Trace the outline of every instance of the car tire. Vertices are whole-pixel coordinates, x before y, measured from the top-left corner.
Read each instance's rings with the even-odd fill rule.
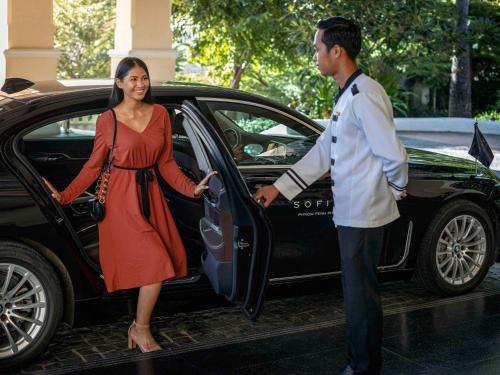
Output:
[[[45,350],[57,329],[60,322],[63,310],[63,297],[60,283],[53,268],[44,257],[29,247],[21,243],[13,242],[0,242],[0,369],[11,369],[25,364],[35,358]],[[6,288],[5,284],[6,279],[10,279]],[[19,332],[16,327],[20,328],[25,335]],[[17,285],[19,288],[16,292]],[[19,284],[24,280],[23,284]]]
[[[417,257],[416,278],[426,289],[435,294],[449,296],[462,294],[470,291],[477,287],[483,280],[493,262],[495,254],[495,239],[492,221],[483,208],[471,201],[460,199],[451,202],[441,207],[428,226],[424,234]]]

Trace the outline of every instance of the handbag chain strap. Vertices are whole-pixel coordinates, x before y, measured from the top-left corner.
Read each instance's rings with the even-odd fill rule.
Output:
[[[100,204],[105,204],[108,185],[111,172],[111,168],[114,157],[113,152],[115,145],[116,136],[117,130],[117,121],[116,114],[113,108],[111,110],[113,115],[114,123],[114,129],[111,149],[104,163],[103,168],[99,177],[96,184],[95,194]]]

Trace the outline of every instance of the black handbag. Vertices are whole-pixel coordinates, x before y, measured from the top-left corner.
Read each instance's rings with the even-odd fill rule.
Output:
[[[95,197],[88,201],[88,209],[91,217],[94,221],[99,222],[103,220],[105,215],[105,203],[107,191],[108,184],[110,176],[113,159],[113,151],[115,144],[116,135],[117,129],[117,120],[116,115],[113,109],[111,109],[113,115],[114,121],[114,130],[111,150],[106,158],[102,168],[98,179],[96,185],[95,193]]]

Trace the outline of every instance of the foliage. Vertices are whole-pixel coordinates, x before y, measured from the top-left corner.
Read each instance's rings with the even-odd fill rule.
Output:
[[[241,0],[230,2],[222,0],[174,0],[174,37],[189,50],[188,60],[208,67],[212,83],[237,87],[241,83],[243,89],[260,93],[297,108],[315,117],[328,117],[337,86],[331,80],[320,77],[311,62],[313,37],[316,20],[335,14],[356,20],[362,26],[363,46],[359,61],[363,71],[382,83],[392,100],[395,114],[404,116],[421,112],[430,115],[447,113],[451,64],[450,57],[454,55],[455,42],[458,37],[455,2],[450,0],[311,0],[306,2],[295,0]],[[498,0],[470,0],[469,24],[472,64],[472,79],[473,107],[476,111],[495,110],[495,95],[500,79],[500,57],[498,53],[500,16]],[[411,88],[418,82],[431,86],[432,104],[426,107],[410,108]]]
[[[188,43],[191,51],[190,60],[209,67],[209,73],[214,80],[220,84],[238,87],[241,74],[248,69],[251,64],[255,63],[276,65],[282,62],[290,46],[286,42],[287,27],[281,23],[283,12],[283,1],[275,0],[240,0],[236,2],[228,2],[224,0],[173,0],[173,29],[175,38],[181,43]]]
[[[497,0],[471,0],[470,5],[469,15],[470,20],[469,33],[471,48],[472,99],[473,111],[475,113],[491,110],[500,110],[500,93],[499,89],[500,77],[500,55],[498,49],[500,45],[500,5]]]
[[[274,121],[266,118],[262,118],[256,117],[258,118],[254,118],[247,120],[242,120],[238,121],[238,125],[247,132],[254,133],[260,133],[278,124]]]
[[[477,120],[485,120],[496,121],[500,121],[500,111],[486,111],[488,112],[479,113],[475,116],[473,117]]]
[[[368,4],[374,11],[367,11],[367,2],[363,0],[343,1],[339,0],[302,2],[290,0],[275,1],[269,0],[226,2],[222,0],[175,0],[174,5],[174,36],[186,45],[192,54],[187,59],[208,66],[215,83],[229,86],[238,66],[244,66],[244,74],[241,80],[242,88],[270,96],[284,103],[292,105],[314,116],[328,117],[336,87],[332,81],[319,76],[312,65],[312,40],[315,28],[314,20],[327,17],[334,8],[337,14],[357,20],[362,27],[363,47],[359,60],[365,71],[383,84],[394,103],[395,114],[407,115],[409,92],[401,85],[404,81],[416,77],[422,77],[429,82],[447,84],[449,73],[449,58],[451,50],[442,47],[451,45],[453,24],[449,18],[450,10],[454,7],[447,1],[423,0],[373,0]]]
[[[58,78],[66,79],[77,78],[101,78],[110,76],[110,64],[107,52],[113,47],[114,23],[116,0],[54,0],[55,47],[62,51],[58,66]]]

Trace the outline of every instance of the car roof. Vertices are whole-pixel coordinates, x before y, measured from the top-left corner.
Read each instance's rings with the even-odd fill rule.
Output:
[[[113,80],[109,79],[96,80],[90,79],[88,80],[56,80],[35,82],[33,86],[19,92],[0,99],[0,106],[4,105],[3,101],[9,102],[14,101],[20,104],[26,104],[34,102],[47,97],[71,95],[73,93],[78,93],[80,94],[85,92],[92,93],[111,91]],[[168,82],[152,81],[151,86],[153,95],[160,91],[164,94],[179,94],[183,96],[191,96],[196,97],[209,96],[226,97],[255,100],[260,101],[268,101],[269,99],[240,90],[211,85],[188,82],[166,81]]]
[[[105,98],[110,96],[113,79],[90,79],[88,80],[57,80],[36,82],[27,89],[0,99],[0,122],[17,115],[18,111],[14,110],[35,104],[45,102],[46,100],[57,101],[78,97],[83,99],[84,96]],[[197,83],[187,82],[168,81],[164,82],[151,81],[152,96],[158,96],[178,98],[220,98],[245,101],[274,107],[292,115],[316,127],[321,128],[314,121],[303,114],[272,99],[255,94],[236,89]]]
[[[36,82],[29,88],[20,92],[4,97],[0,97],[0,118],[12,109],[32,104],[49,99],[60,99],[83,95],[96,96],[109,96],[112,88],[113,79],[95,80],[62,80],[42,81]],[[151,86],[153,96],[157,95],[179,97],[202,97],[227,98],[264,104],[270,104],[287,112],[294,112],[294,114],[310,121],[306,116],[297,111],[293,111],[288,107],[274,100],[255,94],[235,89],[196,83],[171,81],[164,82],[152,81]]]

